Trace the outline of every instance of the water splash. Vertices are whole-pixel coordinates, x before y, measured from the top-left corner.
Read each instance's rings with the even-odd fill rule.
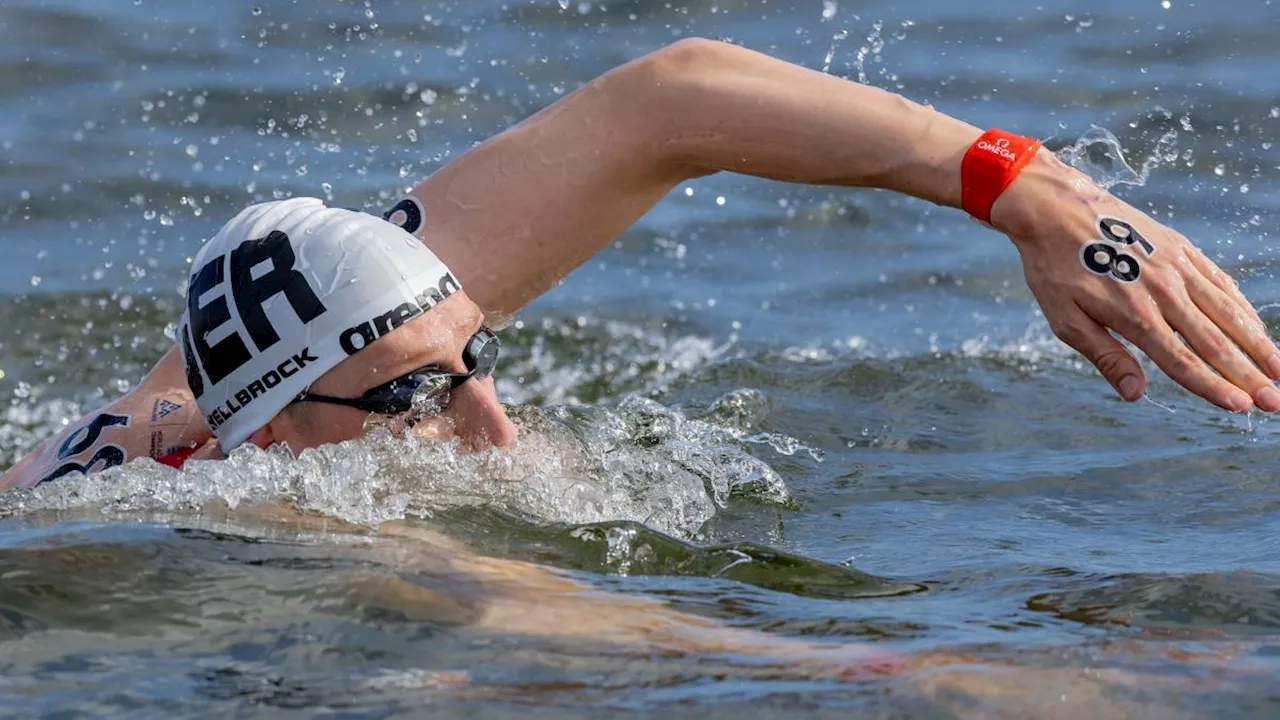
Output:
[[[841,29],[834,34],[830,45],[827,52],[824,57],[822,69],[822,73],[828,73],[833,60],[840,44],[848,37],[849,33],[847,29]]]
[[[884,22],[879,20],[873,23],[872,29],[866,39],[866,45],[861,46],[856,55],[854,65],[857,71],[858,81],[863,84],[869,83],[865,68],[867,56],[879,56],[885,45],[881,35]]]
[[[182,473],[145,459],[98,475],[73,478],[0,496],[0,518],[38,511],[97,509],[105,513],[151,511],[200,511],[211,504],[236,506],[283,499],[301,510],[367,526],[459,508],[486,507],[538,522],[577,524],[616,521],[637,521],[668,534],[690,538],[736,495],[779,504],[790,503],[790,494],[776,470],[747,452],[745,446],[776,443],[785,450],[793,449],[781,436],[737,439],[746,432],[692,419],[650,400],[631,398],[616,410],[559,408],[544,412],[527,406],[513,410],[522,437],[512,448],[464,455],[452,444],[425,442],[378,432],[356,440],[306,451],[295,459],[285,450],[242,447],[224,461],[194,462]]]
[[[1176,146],[1178,131],[1171,129],[1165,132],[1157,141],[1150,155],[1143,159],[1137,171],[1126,159],[1124,149],[1116,136],[1107,129],[1095,125],[1081,135],[1075,143],[1058,151],[1057,156],[1066,164],[1088,175],[1101,187],[1107,190],[1119,184],[1138,186],[1145,185],[1152,171],[1162,164],[1177,161]]]
[[[527,353],[503,361],[497,380],[500,397],[516,403],[565,404],[591,403],[607,397],[618,398],[634,392],[653,393],[724,355],[731,345],[718,343],[700,335],[657,332],[643,324],[585,317],[575,318],[548,317],[536,322],[503,329],[504,346],[528,347]]]

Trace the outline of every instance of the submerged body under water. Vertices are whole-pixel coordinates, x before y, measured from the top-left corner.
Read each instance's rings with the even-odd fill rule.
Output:
[[[498,384],[522,431],[512,449],[474,455],[379,435],[293,457],[250,449],[179,473],[147,461],[0,497],[0,715],[99,716],[524,716],[849,714],[932,717],[1273,717],[1280,645],[1279,452],[1266,416],[1231,416],[1187,395],[1154,371],[1149,399],[1128,405],[1043,326],[1008,242],[957,214],[883,193],[791,187],[720,175],[683,186],[627,235],[505,328]],[[1036,134],[1136,205],[1183,231],[1235,276],[1274,326],[1280,72],[1280,9],[1265,0],[1233,4],[1231,14],[1179,0],[1126,9],[1092,0],[967,8],[926,0],[872,7],[844,2],[334,3],[124,4],[19,0],[0,8],[13,42],[0,49],[0,206],[8,261],[0,266],[1,466],[138,379],[166,348],[190,257],[205,237],[243,204],[291,192],[380,211],[422,173],[608,68],[683,35],[723,36],[798,62],[907,94],[972,121]]]

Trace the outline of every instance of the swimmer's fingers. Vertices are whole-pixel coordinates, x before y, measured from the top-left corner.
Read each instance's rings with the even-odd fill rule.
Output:
[[[1273,380],[1280,379],[1280,350],[1269,336],[1266,327],[1253,306],[1242,293],[1237,282],[1195,247],[1190,246],[1186,256],[1197,273],[1188,273],[1188,291],[1195,304],[1211,319]]]
[[[1092,363],[1123,399],[1133,402],[1144,395],[1146,387],[1146,379],[1139,362],[1121,343],[1108,332],[1105,326],[1074,303],[1066,303],[1066,309],[1047,316],[1051,328],[1057,337],[1083,355]]]
[[[1280,410],[1280,393],[1274,387],[1272,381],[1261,372],[1237,343],[1225,330],[1235,325],[1234,318],[1216,316],[1191,299],[1188,293],[1182,293],[1180,299],[1166,304],[1165,314],[1170,324],[1186,341],[1200,358],[1235,387],[1247,392],[1260,409],[1270,412]],[[1221,296],[1217,288],[1201,288],[1201,294],[1208,294],[1209,289]],[[1219,308],[1222,314],[1238,312],[1234,309]],[[1209,311],[1219,307],[1206,300]],[[1239,397],[1229,401],[1238,406]],[[1187,285],[1198,284],[1194,280]],[[1221,300],[1230,301],[1222,295]]]
[[[1204,326],[1186,320],[1198,310],[1186,300],[1178,301],[1155,289],[1162,286],[1144,279],[1146,289],[1152,296],[1139,301],[1140,293],[1126,292],[1127,302],[1105,302],[1098,306],[1085,305],[1081,308],[1097,322],[1113,329],[1140,349],[1172,379],[1195,394],[1224,409],[1237,412],[1247,411],[1253,405],[1251,397],[1243,390],[1217,374],[1192,347],[1204,349],[1216,358],[1218,350],[1225,351],[1217,340],[1206,335]],[[1170,325],[1170,321],[1178,322],[1178,330],[1188,334],[1185,344]],[[1107,360],[1113,364],[1124,364],[1122,360],[1112,360],[1113,354]],[[1100,369],[1106,376],[1110,368],[1099,365]],[[1097,347],[1106,347],[1100,341]]]
[[[1213,285],[1227,294],[1240,305],[1247,308],[1249,314],[1261,324],[1261,320],[1251,304],[1239,289],[1239,283],[1229,274],[1224,271],[1197,247],[1179,233],[1169,230],[1177,244],[1186,248],[1185,256],[1191,265],[1207,280]]]

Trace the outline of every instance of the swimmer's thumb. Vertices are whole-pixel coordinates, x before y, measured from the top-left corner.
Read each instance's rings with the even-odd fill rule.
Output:
[[[1099,323],[1078,309],[1058,321],[1051,323],[1055,333],[1060,339],[1086,357],[1098,370],[1124,400],[1132,402],[1141,398],[1145,394],[1146,380],[1140,364],[1130,351]]]

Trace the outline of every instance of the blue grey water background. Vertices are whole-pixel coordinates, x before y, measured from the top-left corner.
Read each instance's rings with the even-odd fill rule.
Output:
[[[825,712],[879,716],[1274,716],[1280,610],[1280,530],[1275,428],[1264,415],[1229,416],[1154,374],[1149,401],[1122,404],[1099,377],[1046,331],[1009,242],[957,213],[884,192],[797,187],[722,175],[683,185],[617,242],[524,312],[508,330],[500,390],[530,428],[564,440],[564,452],[600,461],[575,475],[551,459],[513,459],[520,485],[434,449],[420,468],[350,475],[387,447],[357,443],[318,465],[254,457],[186,477],[145,466],[0,498],[0,716],[121,717],[640,715],[707,717]],[[1280,320],[1275,225],[1280,216],[1280,7],[1272,1],[851,2],[847,0],[335,2],[6,0],[0,7],[0,371],[0,466],[83,411],[126,390],[165,349],[191,255],[224,219],[249,202],[304,193],[377,212],[443,162],[611,67],[686,35],[718,37],[910,96],[976,123],[1047,137],[1055,149],[1114,133],[1135,173],[1118,170],[1102,142],[1082,149],[1088,168],[1133,204],[1176,226],[1237,277],[1268,321]],[[895,650],[967,652],[994,666],[1055,671],[1012,682],[887,678],[842,683],[644,656],[629,664],[574,664],[526,637],[473,646],[447,622],[352,600],[352,571],[412,577],[397,561],[412,545],[351,547],[363,528],[396,517],[463,539],[488,554],[537,561],[607,590],[645,594],[740,627],[834,644],[870,641]],[[275,495],[343,527],[265,520],[237,508]],[[1100,667],[1127,674],[1124,682],[1087,675]],[[466,692],[438,679],[466,675]]]

